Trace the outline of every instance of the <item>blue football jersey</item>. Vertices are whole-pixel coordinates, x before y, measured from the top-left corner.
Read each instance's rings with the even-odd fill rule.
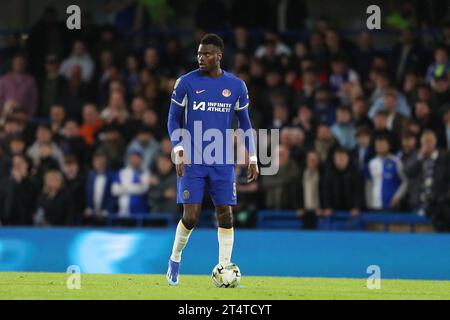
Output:
[[[198,69],[180,77],[176,82],[170,102],[184,108],[184,114],[182,122],[182,126],[189,134],[188,138],[183,136],[183,148],[191,151],[186,154],[191,163],[210,165],[233,165],[234,159],[232,137],[232,124],[234,113],[249,107],[249,100],[248,91],[244,82],[229,72],[224,71],[220,77],[212,78],[204,74]],[[214,161],[206,160],[205,155],[211,155]],[[217,146],[221,146],[220,150]]]

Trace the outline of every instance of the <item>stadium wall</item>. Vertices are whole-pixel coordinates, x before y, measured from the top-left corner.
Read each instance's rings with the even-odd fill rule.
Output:
[[[233,259],[240,267],[244,275],[329,277],[368,278],[366,271],[369,265],[378,265],[381,270],[381,278],[450,280],[450,235],[431,234],[352,232],[326,232],[238,230],[235,236]],[[65,272],[69,265],[78,265],[83,273],[165,273],[169,254],[172,246],[173,229],[132,229],[30,228],[0,228],[0,271]],[[198,229],[192,234],[189,244],[183,255],[182,273],[187,274],[208,274],[216,263],[218,246],[216,230]]]

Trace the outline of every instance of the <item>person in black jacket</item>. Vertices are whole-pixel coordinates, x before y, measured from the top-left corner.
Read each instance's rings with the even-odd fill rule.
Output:
[[[0,185],[0,225],[32,225],[32,213],[35,211],[37,192],[36,184],[29,173],[29,169],[31,160],[22,155],[15,155],[12,159],[12,166],[9,176],[1,180]]]
[[[300,185],[299,202],[299,207],[297,210],[297,216],[301,217],[303,221],[303,229],[317,229],[317,218],[322,215],[322,205],[324,197],[323,192],[323,173],[321,169],[319,155],[315,150],[307,152],[305,168],[301,171],[299,185]]]
[[[65,160],[65,163],[63,168],[65,179],[65,183],[67,188],[71,195],[73,202],[74,217],[74,221],[69,222],[72,224],[81,222],[83,213],[85,209],[85,177],[84,173],[80,167],[80,164],[76,156],[72,155],[68,155]]]
[[[341,148],[337,148],[333,154],[333,163],[326,169],[324,179],[324,208],[323,215],[327,217],[332,215],[333,211],[351,211],[352,216],[355,217],[359,214],[363,203],[362,180],[357,167],[351,164],[350,157],[347,151]]]
[[[62,173],[58,170],[53,169],[46,172],[44,178],[44,185],[43,190],[38,199],[37,207],[37,211],[34,217],[34,224],[40,226],[64,226],[69,224],[73,218],[73,202],[70,193],[64,184],[64,178]]]

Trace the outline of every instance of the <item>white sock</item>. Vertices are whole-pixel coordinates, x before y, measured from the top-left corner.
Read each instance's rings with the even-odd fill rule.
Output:
[[[182,220],[180,220],[177,226],[176,230],[175,239],[174,241],[172,253],[170,258],[172,261],[179,262],[181,261],[181,254],[187,243],[192,230],[187,229],[182,222]]]
[[[218,231],[219,253],[219,263],[223,265],[231,262],[231,258],[234,240],[234,230],[233,228],[229,229],[221,228],[219,226]]]

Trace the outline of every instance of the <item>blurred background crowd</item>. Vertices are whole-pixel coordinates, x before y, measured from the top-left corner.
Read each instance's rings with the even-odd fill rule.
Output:
[[[272,176],[261,176],[257,182],[246,184],[246,166],[237,166],[238,204],[235,208],[237,224],[252,227],[259,209],[295,210],[307,228],[315,228],[319,217],[332,215],[337,211],[350,211],[355,218],[363,211],[406,212],[431,216],[437,230],[449,230],[450,226],[450,49],[450,23],[446,23],[447,1],[437,1],[429,8],[429,1],[398,1],[382,19],[383,35],[389,35],[390,42],[377,41],[381,31],[370,31],[362,27],[343,30],[334,18],[310,13],[309,1],[232,1],[210,0],[196,2],[190,31],[180,31],[174,25],[183,10],[182,3],[175,1],[109,1],[104,5],[114,18],[107,23],[98,24],[91,13],[82,13],[82,30],[68,30],[54,7],[47,7],[40,18],[27,30],[5,36],[0,52],[0,220],[2,225],[57,225],[102,224],[108,215],[123,216],[158,213],[179,214],[176,198],[176,178],[166,126],[170,98],[175,81],[180,75],[196,68],[196,55],[199,39],[207,32],[213,31],[224,37],[226,45],[222,67],[246,81],[251,101],[250,113],[254,128],[280,129],[279,172]],[[209,198],[205,197],[205,208],[212,208]]]

